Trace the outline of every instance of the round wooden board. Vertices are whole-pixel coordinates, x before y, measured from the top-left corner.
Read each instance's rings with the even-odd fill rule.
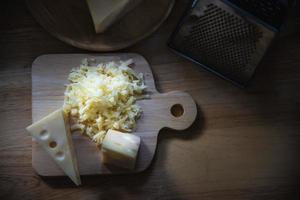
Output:
[[[92,58],[99,62],[117,61],[122,60],[133,59],[134,63],[133,69],[139,73],[143,73],[147,87],[147,92],[151,98],[137,101],[137,104],[141,106],[143,112],[137,123],[136,130],[132,133],[141,137],[141,143],[135,169],[131,171],[104,165],[102,164],[100,151],[92,141],[86,137],[77,134],[73,134],[73,141],[77,156],[79,170],[81,175],[113,174],[128,173],[136,173],[145,170],[150,164],[154,157],[157,144],[157,137],[161,129],[165,127],[177,130],[183,130],[187,128],[194,122],[197,112],[196,104],[190,95],[184,92],[178,91],[174,91],[166,93],[159,93],[156,89],[152,71],[147,61],[141,55],[130,53],[124,53],[120,54],[56,54],[42,55],[35,60],[32,65],[32,116],[33,122],[35,122],[61,107],[63,104],[65,85],[68,81],[66,80],[71,69],[78,66],[83,58]],[[33,140],[32,149],[32,164],[37,173],[43,176],[63,176],[64,174],[47,153]],[[180,112],[180,109],[176,109],[176,105],[181,105],[183,113],[176,113],[176,110]]]
[[[100,34],[96,34],[90,14],[85,0],[27,0],[28,7],[34,17],[46,30],[59,39],[69,44],[79,48],[95,51],[111,51],[123,49],[134,44],[148,36],[156,30],[164,21],[170,13],[176,0],[145,0],[119,21],[114,24],[106,31]]]

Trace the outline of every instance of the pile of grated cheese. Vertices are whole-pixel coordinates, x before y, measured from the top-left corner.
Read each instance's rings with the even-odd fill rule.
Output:
[[[78,69],[73,69],[69,75],[70,84],[67,85],[65,93],[64,107],[64,112],[70,117],[71,127],[72,131],[78,130],[93,140],[96,144],[100,145],[108,130],[111,129],[127,132],[132,132],[136,125],[136,120],[140,117],[142,110],[135,102],[138,97],[142,95],[146,87],[143,78],[143,74],[137,74],[128,66],[133,64],[132,60],[116,62],[112,62],[97,64],[93,61],[85,59]]]

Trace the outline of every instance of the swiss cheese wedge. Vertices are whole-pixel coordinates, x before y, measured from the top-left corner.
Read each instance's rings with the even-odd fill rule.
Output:
[[[62,109],[58,109],[60,110],[55,111],[39,121],[27,127],[26,129],[29,133],[43,148],[53,159],[59,167],[63,170],[65,174],[69,176],[72,181],[77,185],[80,185],[81,183],[80,177],[77,164],[77,161],[74,149],[70,131],[69,125],[64,118],[64,115]]]

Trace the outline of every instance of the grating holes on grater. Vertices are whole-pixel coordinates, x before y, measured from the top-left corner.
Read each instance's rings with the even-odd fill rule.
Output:
[[[204,68],[209,70],[225,79],[230,80],[240,85],[247,85],[254,73],[256,68],[275,36],[276,31],[265,24],[249,15],[250,14],[231,5],[228,1],[214,0],[196,0],[193,7],[181,21],[172,35],[169,41],[168,45],[178,53],[203,66]]]
[[[181,49],[199,60],[204,64],[209,66],[215,70],[239,82],[243,82],[249,79],[252,73],[250,73],[247,64],[251,61],[253,53],[256,51],[256,43],[262,36],[262,34],[256,26],[231,14],[214,4],[209,4],[205,6],[203,14],[195,21],[187,26],[189,34],[186,34],[187,30],[184,30],[183,38],[181,39]]]

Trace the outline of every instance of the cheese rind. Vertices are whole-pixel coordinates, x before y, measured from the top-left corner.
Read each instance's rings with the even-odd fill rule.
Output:
[[[124,168],[130,169],[134,169],[138,152],[140,144],[140,137],[137,136],[132,134],[124,133],[112,130],[109,130],[106,135],[103,141],[102,146],[102,162],[105,164],[109,164]]]
[[[55,162],[70,178],[76,185],[80,185],[81,183],[80,177],[77,164],[77,161],[74,149],[70,131],[69,124],[65,118],[62,109],[58,109],[60,110],[55,111],[39,121],[27,127],[26,129],[28,132],[37,142],[52,158]]]
[[[108,28],[115,22],[122,17],[137,5],[142,0],[86,0],[88,5],[89,10],[92,17],[93,22],[96,33],[101,33],[105,31]]]

